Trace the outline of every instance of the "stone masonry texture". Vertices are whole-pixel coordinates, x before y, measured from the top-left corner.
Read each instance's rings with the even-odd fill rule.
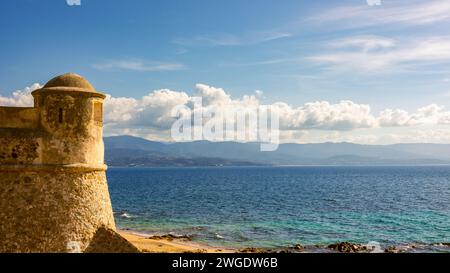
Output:
[[[113,251],[121,250],[134,250],[125,239],[116,233],[111,203],[105,174],[102,114],[102,105],[105,95],[96,91],[88,81],[76,74],[64,74],[49,81],[44,87],[33,92],[34,107],[0,107],[0,252],[84,252],[97,233],[95,245],[102,245],[104,251],[108,252],[109,243],[100,240],[116,239]],[[99,230],[107,230],[109,236],[100,236]]]

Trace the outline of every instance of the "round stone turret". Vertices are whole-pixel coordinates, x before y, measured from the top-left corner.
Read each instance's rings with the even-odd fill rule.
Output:
[[[0,108],[0,114],[18,118],[14,122],[0,119],[0,223],[0,252],[54,252],[85,251],[98,229],[104,228],[115,230],[115,226],[105,173],[102,117],[104,94],[97,92],[89,82],[79,75],[70,73],[53,78],[42,88],[32,92],[35,103],[34,108]]]
[[[51,79],[43,88],[36,90],[32,92],[35,102],[35,106],[39,111],[40,126],[44,132],[48,132],[49,136],[43,143],[43,147],[46,149],[47,153],[43,154],[43,163],[50,164],[103,164],[103,148],[102,129],[103,101],[105,95],[96,91],[92,85],[85,79],[78,74],[69,73]]]

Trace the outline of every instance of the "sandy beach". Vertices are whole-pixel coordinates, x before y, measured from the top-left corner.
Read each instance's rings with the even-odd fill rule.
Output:
[[[119,230],[118,232],[125,238],[143,252],[148,253],[231,253],[239,251],[236,249],[220,247],[215,247],[204,244],[193,242],[185,238],[175,238],[164,236],[151,236],[135,233],[128,231]]]

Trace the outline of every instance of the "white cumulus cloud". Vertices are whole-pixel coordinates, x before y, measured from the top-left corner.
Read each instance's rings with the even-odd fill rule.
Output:
[[[30,86],[31,87],[26,87],[23,89],[12,92],[11,96],[8,97],[0,96],[0,106],[7,106],[26,107],[32,107],[33,105],[33,96],[32,98],[31,92],[37,89],[41,88],[41,84],[35,83]]]
[[[368,143],[379,141],[395,141],[394,135],[399,139],[407,139],[400,135],[396,134],[380,136],[377,132],[383,128],[421,128],[418,126],[434,126],[436,131],[439,126],[450,125],[450,111],[446,111],[443,107],[436,104],[432,104],[422,107],[411,113],[401,109],[385,109],[375,116],[372,112],[369,105],[356,103],[348,99],[335,103],[324,101],[307,102],[299,106],[294,106],[286,102],[280,101],[271,104],[272,110],[278,114],[279,118],[281,140],[293,141],[297,138],[307,139],[314,137],[317,141],[338,140],[345,140]],[[223,118],[234,124],[235,112],[244,112],[248,109],[260,107],[261,103],[260,98],[263,92],[257,91],[252,95],[245,95],[236,99],[223,89],[203,84],[197,84],[191,96],[185,92],[166,89],[155,90],[140,98],[106,96],[104,106],[104,115],[105,135],[111,135],[130,134],[158,140],[170,140],[170,129],[176,118],[172,116],[174,107],[182,106],[192,110],[197,99],[202,98],[202,106],[194,111],[220,113]],[[29,87],[12,92],[10,96],[0,96],[0,106],[6,106],[29,107],[33,105],[32,91],[42,86],[36,83]],[[441,135],[420,134],[423,136],[442,141]],[[351,133],[356,130],[364,133]]]
[[[357,128],[366,128],[375,126],[375,118],[371,115],[369,105],[357,104],[351,101],[342,101],[336,104],[331,104],[326,101],[319,101],[307,103],[302,106],[294,108],[284,102],[280,102],[273,104],[279,114],[281,127],[285,129],[311,129],[334,130],[349,130]]]

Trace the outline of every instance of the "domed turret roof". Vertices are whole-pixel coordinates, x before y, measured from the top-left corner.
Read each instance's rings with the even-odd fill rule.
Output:
[[[54,78],[49,81],[45,84],[44,88],[59,87],[71,87],[80,88],[96,92],[95,91],[94,87],[87,80],[81,76],[77,74],[73,73],[68,73],[61,75]]]
[[[56,77],[52,79],[45,84],[43,88],[34,91],[32,94],[37,94],[43,92],[62,92],[60,91],[69,92],[82,92],[89,93],[94,96],[104,98],[105,95],[96,91],[94,87],[90,84],[88,80],[77,74],[73,73],[67,73]]]

